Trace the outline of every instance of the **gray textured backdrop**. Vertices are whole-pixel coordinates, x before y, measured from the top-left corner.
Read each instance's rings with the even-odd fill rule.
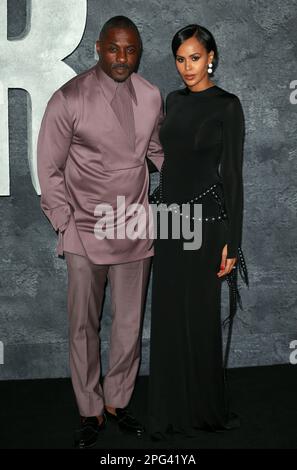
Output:
[[[296,79],[297,1],[243,0],[158,1],[112,0],[107,1],[89,0],[86,30],[80,45],[65,61],[78,73],[95,64],[94,45],[99,29],[108,18],[117,14],[124,14],[132,18],[139,27],[143,37],[144,53],[139,73],[160,87],[163,96],[181,85],[175,69],[170,50],[170,40],[178,28],[197,21],[211,30],[217,41],[221,58],[215,80],[218,85],[238,95],[242,102],[246,119],[245,161],[244,165],[245,205],[243,247],[250,275],[250,290],[240,285],[245,311],[240,311],[234,326],[230,362],[230,367],[289,363],[290,341],[297,339],[296,324],[296,263],[297,259],[296,240],[296,164],[297,150],[296,116],[297,106],[290,102],[290,82]],[[56,235],[40,210],[39,198],[32,188],[27,159],[26,124],[26,92],[19,90],[9,90],[9,103],[11,196],[0,198],[1,270],[0,341],[4,342],[5,364],[0,366],[1,379],[18,378],[58,377],[68,376],[68,332],[66,308],[66,262],[55,255]],[[8,38],[20,35],[26,24],[25,0],[9,0]],[[148,373],[150,309],[150,294],[149,290],[143,333],[143,352],[141,373]],[[103,316],[102,339],[103,365],[105,371],[110,322],[108,292]],[[226,284],[223,290],[223,315],[227,314],[228,300]]]

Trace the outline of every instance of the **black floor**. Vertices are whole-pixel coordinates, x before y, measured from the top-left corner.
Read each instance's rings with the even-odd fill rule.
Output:
[[[201,431],[197,438],[181,439],[178,435],[167,441],[153,442],[148,438],[138,439],[121,433],[113,423],[109,424],[106,430],[101,433],[97,448],[112,449],[250,449],[297,449],[297,366],[281,365],[277,366],[229,369],[229,382],[232,396],[233,410],[240,415],[242,422],[241,428],[220,434]],[[73,431],[78,426],[78,416],[70,379],[45,380],[0,381],[0,449],[53,449],[72,448]],[[139,377],[135,389],[131,404],[134,414],[146,424],[147,377]]]

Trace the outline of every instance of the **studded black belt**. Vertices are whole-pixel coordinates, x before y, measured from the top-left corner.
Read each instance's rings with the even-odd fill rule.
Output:
[[[172,212],[178,212],[182,216],[183,214],[181,209],[183,204],[191,204],[199,203],[205,196],[209,195],[213,196],[219,206],[220,210],[219,215],[214,216],[210,215],[200,218],[196,218],[201,221],[209,222],[222,221],[228,218],[225,210],[223,201],[217,193],[216,189],[222,183],[215,183],[208,187],[188,201],[182,203],[167,205],[163,199],[163,175],[164,163],[160,172],[160,182],[158,186],[149,197],[150,204],[157,204],[159,209],[160,209]],[[237,262],[231,272],[226,277],[229,288],[230,311],[228,317],[223,322],[223,326],[231,324],[236,313],[238,304],[241,310],[243,310],[242,302],[238,286],[238,271],[244,283],[249,286],[248,272],[244,256],[241,247],[237,247],[238,256],[237,257]],[[184,217],[190,217],[187,213]],[[193,215],[192,219],[195,219]]]

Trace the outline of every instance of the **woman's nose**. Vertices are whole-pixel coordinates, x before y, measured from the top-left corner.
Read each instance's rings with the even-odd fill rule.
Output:
[[[191,69],[191,62],[189,61],[185,61],[185,70],[187,71]]]

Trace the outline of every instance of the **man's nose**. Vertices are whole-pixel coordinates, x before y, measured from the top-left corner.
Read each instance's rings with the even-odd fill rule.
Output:
[[[117,57],[117,61],[121,63],[126,63],[127,61],[127,56],[126,51],[119,51]]]

